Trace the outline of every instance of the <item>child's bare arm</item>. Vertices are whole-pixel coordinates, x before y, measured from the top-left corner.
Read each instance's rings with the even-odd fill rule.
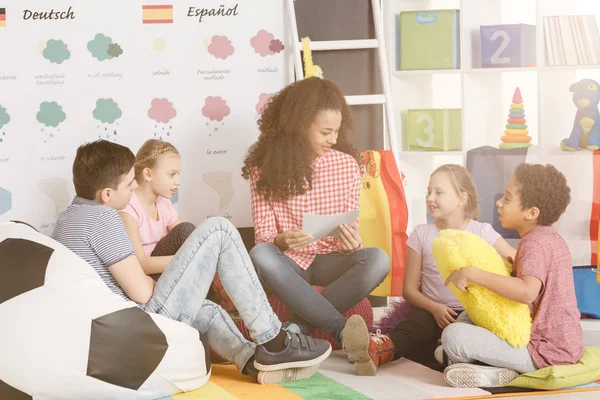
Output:
[[[466,267],[450,275],[446,281],[446,284],[453,283],[459,290],[466,291],[469,284],[475,284],[486,288],[510,300],[526,304],[531,304],[538,296],[542,287],[542,283],[538,278],[531,276],[524,276],[518,277],[504,276],[487,272],[475,267]]]
[[[422,308],[430,312],[439,304],[425,297],[419,290],[419,284],[421,279],[422,263],[422,259],[421,255],[409,247],[408,248],[407,259],[405,269],[405,273],[403,287],[403,297],[410,303],[419,308]]]
[[[422,256],[418,253],[409,247],[408,250],[405,272],[405,277],[403,285],[403,297],[410,303],[419,308],[425,309],[432,314],[438,326],[442,329],[454,322],[457,315],[455,311],[443,304],[438,303],[424,296],[419,290],[419,284],[421,280],[422,266]]]
[[[138,261],[134,255],[132,255],[109,267],[109,270],[115,279],[128,296],[134,301],[141,304],[145,304],[149,301],[153,294],[155,284],[154,280],[145,274]]]
[[[503,257],[509,259],[514,259],[516,254],[516,249],[515,249],[503,238],[498,238],[494,244],[494,247],[499,254]]]

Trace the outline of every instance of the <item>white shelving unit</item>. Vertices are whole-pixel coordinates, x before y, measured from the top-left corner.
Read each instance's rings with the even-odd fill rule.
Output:
[[[575,66],[555,67],[546,65],[543,25],[543,17],[557,15],[592,14],[600,21],[600,1],[595,0],[381,0],[383,5],[385,38],[387,46],[389,67],[395,115],[397,119],[397,141],[402,144],[402,129],[401,116],[407,109],[426,108],[462,108],[462,151],[440,152],[419,152],[403,150],[399,155],[399,166],[407,177],[405,184],[408,206],[411,211],[409,218],[409,232],[416,225],[426,222],[425,194],[429,176],[434,169],[445,163],[465,164],[467,150],[485,145],[497,147],[504,130],[514,89],[518,86],[522,94],[529,133],[533,144],[558,146],[561,140],[569,136],[576,110],[569,89],[570,85],[583,78],[600,79],[600,66]],[[461,68],[456,70],[431,70],[401,71],[397,70],[398,50],[398,37],[396,18],[402,10],[460,9],[460,46]],[[521,68],[481,68],[480,25],[525,23],[535,25],[537,38],[536,66]]]

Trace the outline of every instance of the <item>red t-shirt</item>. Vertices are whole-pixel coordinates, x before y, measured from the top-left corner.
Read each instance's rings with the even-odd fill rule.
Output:
[[[578,362],[583,353],[582,334],[580,323],[580,315],[577,305],[572,267],[572,259],[566,242],[552,227],[544,226],[538,226],[533,229],[521,240],[515,259],[517,277],[526,276],[532,276],[538,278],[542,283],[542,288],[539,296],[530,306],[533,322],[530,342],[527,347],[534,363],[539,368],[555,365],[573,364]]]

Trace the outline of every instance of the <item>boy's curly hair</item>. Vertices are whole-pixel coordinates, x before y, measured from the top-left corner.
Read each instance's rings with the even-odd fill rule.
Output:
[[[570,190],[564,175],[551,165],[532,164],[522,163],[516,169],[514,174],[520,185],[520,196],[521,204],[523,209],[537,207],[540,211],[538,219],[538,225],[549,226],[555,223],[564,212],[571,200]]]
[[[305,137],[320,110],[340,110],[342,117],[337,142],[333,149],[349,154],[362,166],[362,156],[349,140],[348,136],[354,129],[352,114],[339,87],[329,80],[314,77],[292,83],[273,96],[267,105],[258,121],[260,134],[257,142],[251,146],[245,158],[241,176],[249,180],[255,168],[259,175],[255,189],[267,200],[284,201],[295,196],[301,195],[312,189],[313,170],[310,146]]]

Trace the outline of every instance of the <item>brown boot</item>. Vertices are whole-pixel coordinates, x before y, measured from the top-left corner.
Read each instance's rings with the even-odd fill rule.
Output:
[[[344,347],[350,354],[353,360],[356,370],[358,376],[375,376],[378,367],[393,360],[395,351],[395,348],[389,336],[381,334],[379,329],[375,335],[370,333],[366,324],[360,315],[353,315],[348,320],[345,326],[343,334],[343,341]]]

